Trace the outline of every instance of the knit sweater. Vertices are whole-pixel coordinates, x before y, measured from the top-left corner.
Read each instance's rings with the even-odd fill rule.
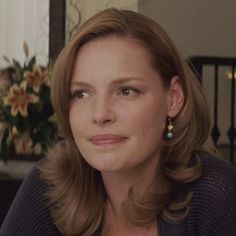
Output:
[[[158,222],[159,236],[236,236],[236,168],[229,163],[218,158],[213,157],[205,153],[201,158],[203,165],[203,172],[201,178],[185,187],[193,190],[193,197],[190,206],[190,210],[189,214],[184,222],[176,224],[170,224],[161,219]],[[40,170],[35,167],[22,184],[16,196],[5,220],[0,231],[0,236],[59,236],[61,235],[54,224],[50,214],[45,195],[47,191],[47,186],[40,178]]]

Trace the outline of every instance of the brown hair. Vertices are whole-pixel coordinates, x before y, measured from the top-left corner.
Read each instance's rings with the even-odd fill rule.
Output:
[[[72,135],[69,122],[70,96],[69,90],[75,59],[81,47],[88,42],[97,38],[113,35],[132,38],[137,40],[151,53],[153,65],[161,76],[164,86],[168,88],[173,77],[177,74],[180,78],[185,100],[182,110],[173,120],[174,130],[174,138],[170,140],[164,140],[160,162],[159,174],[163,188],[158,192],[146,195],[141,199],[136,199],[131,189],[123,206],[125,216],[133,223],[137,225],[145,225],[153,221],[158,215],[170,222],[175,222],[183,219],[188,214],[188,206],[193,193],[188,193],[178,202],[175,198],[178,187],[182,184],[194,181],[201,175],[201,164],[197,155],[208,136],[209,128],[209,118],[207,104],[200,85],[188,65],[179,55],[173,43],[161,27],[154,21],[140,14],[126,10],[107,9],[97,14],[86,22],[80,29],[78,33],[68,44],[61,53],[55,64],[52,86],[52,102],[57,115],[61,134],[64,139],[56,145],[48,154],[48,160],[43,168],[43,177],[49,184],[49,190],[48,194],[52,216],[59,230],[66,235],[93,235],[98,229],[102,227],[106,202],[106,192],[99,172],[87,164],[79,152]]]

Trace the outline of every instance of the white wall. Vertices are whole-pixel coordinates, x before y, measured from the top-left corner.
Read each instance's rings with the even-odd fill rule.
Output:
[[[121,9],[129,9],[135,11],[137,11],[138,7],[138,0],[87,0],[67,0],[67,41],[68,39],[68,35],[71,30],[78,20],[78,15],[74,6],[72,5],[76,5],[80,12],[82,17],[81,22],[82,23],[95,14],[100,11],[107,8],[114,7]]]
[[[45,65],[48,59],[48,46],[49,24],[49,0],[0,0],[0,27],[1,31],[0,44],[0,67],[6,66],[6,64],[2,57],[4,55],[11,59],[13,57],[20,61],[22,63],[24,60],[24,55],[22,47],[24,41],[27,42],[29,47],[31,56],[35,54],[37,55],[37,61],[40,63]]]
[[[139,0],[138,11],[153,18],[163,26],[180,49],[184,56],[197,55],[228,56],[236,56],[236,0]]]
[[[85,20],[87,19],[99,11],[111,7],[123,8],[132,10],[137,11],[138,4],[138,0],[100,0],[96,1],[92,0],[84,0],[79,2],[81,2],[81,10],[83,14],[83,20]]]

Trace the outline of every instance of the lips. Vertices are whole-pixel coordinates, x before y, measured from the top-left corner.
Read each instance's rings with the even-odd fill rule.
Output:
[[[103,135],[98,135],[94,136],[90,139],[93,144],[98,145],[113,144],[117,144],[123,142],[126,138],[127,137],[117,135],[109,134],[105,134]]]

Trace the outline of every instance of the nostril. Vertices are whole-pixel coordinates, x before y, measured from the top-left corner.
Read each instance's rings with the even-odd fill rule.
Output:
[[[92,119],[93,123],[104,125],[105,124],[113,123],[115,120],[115,113],[113,108],[112,107],[111,100],[105,96],[101,99],[96,99],[94,105],[93,103],[92,115]]]
[[[112,121],[112,119],[108,118],[100,118],[102,117],[99,118],[97,117],[93,119],[93,122],[98,124],[102,124],[111,123]]]
[[[111,119],[106,119],[106,121],[105,119],[103,123],[110,123],[111,121]]]
[[[108,112],[108,111],[105,113],[98,113],[94,114],[92,121],[93,119],[93,123],[100,124],[102,125],[105,124],[113,123],[115,120],[115,114],[111,111]]]

